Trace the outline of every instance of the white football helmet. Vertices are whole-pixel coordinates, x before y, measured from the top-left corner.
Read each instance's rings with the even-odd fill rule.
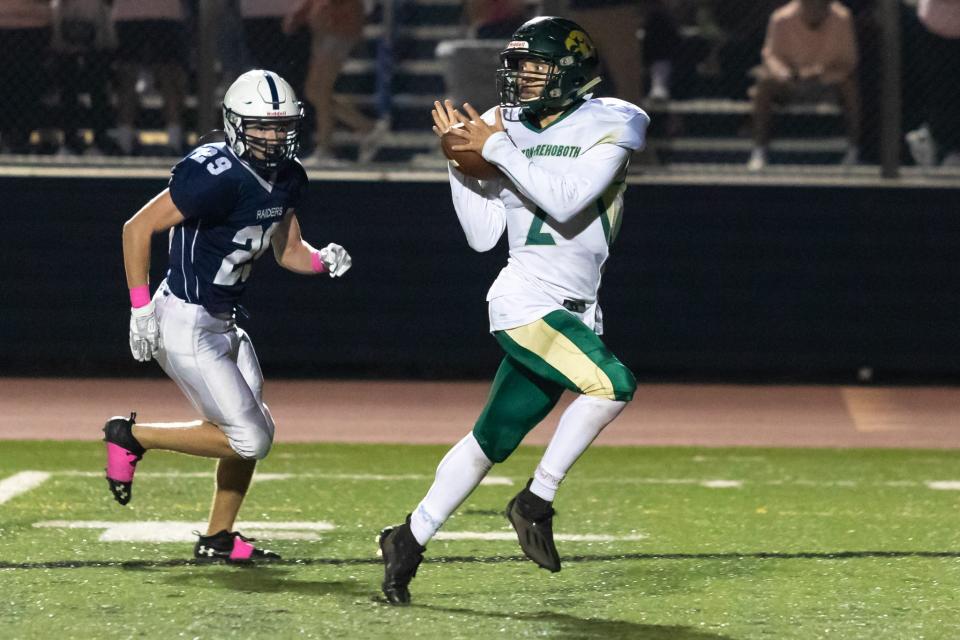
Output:
[[[223,99],[223,124],[228,143],[237,155],[256,168],[264,170],[275,170],[284,163],[294,159],[299,149],[301,124],[304,114],[302,103],[298,101],[292,88],[282,77],[268,70],[252,70],[241,74],[228,89]],[[274,133],[265,135],[259,131],[251,136],[250,128]]]

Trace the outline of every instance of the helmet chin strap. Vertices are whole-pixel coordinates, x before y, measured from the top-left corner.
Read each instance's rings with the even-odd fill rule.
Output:
[[[580,97],[584,95],[589,92],[602,81],[602,77],[598,75],[582,86],[577,92],[577,97]]]

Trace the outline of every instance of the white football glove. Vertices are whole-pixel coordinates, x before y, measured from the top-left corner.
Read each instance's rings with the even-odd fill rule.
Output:
[[[159,325],[155,313],[154,303],[151,301],[148,305],[137,308],[131,308],[130,328],[129,339],[131,353],[137,361],[143,362],[151,360],[162,346]]]
[[[319,257],[326,267],[331,277],[338,277],[343,275],[352,265],[352,259],[348,252],[341,246],[335,243],[331,243],[319,251]]]

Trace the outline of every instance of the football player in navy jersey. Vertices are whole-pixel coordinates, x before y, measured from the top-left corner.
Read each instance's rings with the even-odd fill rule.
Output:
[[[256,259],[271,246],[279,265],[296,273],[341,276],[352,266],[346,249],[333,243],[318,251],[303,240],[295,210],[308,179],[297,157],[303,109],[289,84],[272,71],[256,70],[243,73],[226,92],[223,103],[223,119],[227,142],[201,145],[174,167],[168,186],[125,223],[123,230],[124,263],[131,302],[130,349],[137,361],[155,359],[195,406],[202,419],[183,423],[135,423],[135,416],[110,418],[104,428],[107,456],[106,478],[114,498],[122,505],[129,503],[136,465],[148,449],[162,449],[218,459],[215,494],[206,535],[200,535],[193,552],[198,560],[246,562],[279,558],[275,553],[253,547],[250,540],[232,529],[258,460],[267,455],[273,439],[275,424],[262,397],[263,378],[250,338],[235,322],[235,311]],[[170,230],[169,269],[151,299],[148,286],[151,236]]]

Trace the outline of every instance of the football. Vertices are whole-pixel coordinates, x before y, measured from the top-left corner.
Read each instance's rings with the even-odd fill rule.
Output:
[[[464,139],[452,132],[447,132],[442,135],[440,140],[443,153],[454,165],[460,171],[466,175],[483,180],[489,180],[502,176],[500,170],[494,165],[486,160],[478,153],[474,151],[453,151],[452,147],[463,143]],[[453,126],[463,126],[458,124]]]

